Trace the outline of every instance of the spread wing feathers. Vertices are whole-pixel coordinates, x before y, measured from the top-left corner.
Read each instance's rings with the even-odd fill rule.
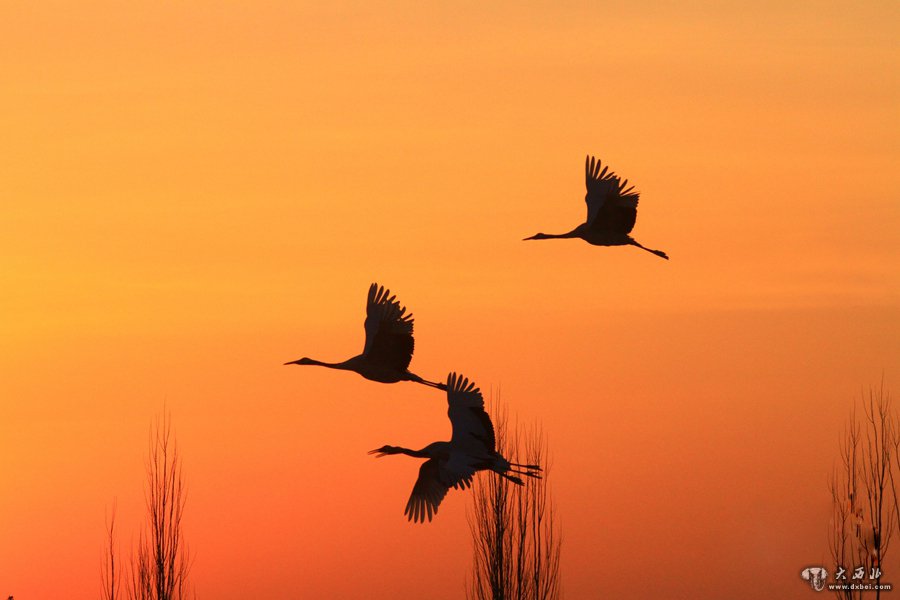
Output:
[[[447,462],[437,458],[429,459],[422,464],[404,513],[410,521],[417,522],[431,521],[433,516],[437,514],[439,506],[450,488],[465,490],[470,487],[476,470],[468,464],[467,457],[460,453],[452,453]]]
[[[472,474],[466,475],[460,478],[452,487],[456,489],[464,490],[471,487],[472,482],[474,474],[474,470]]]
[[[437,459],[432,458],[423,463],[420,468],[418,476],[407,504],[404,513],[410,521],[417,522],[431,521],[451,485],[444,483],[441,477],[441,470]],[[451,486],[457,487],[459,482]]]
[[[621,181],[616,174],[608,170],[608,166],[601,167],[601,161],[587,155],[585,167],[587,193],[585,198],[587,206],[587,214],[586,225],[591,229],[629,233],[635,224],[639,193],[634,190],[634,186],[628,186],[628,180]]]
[[[386,288],[373,283],[369,288],[367,304],[367,315],[364,325],[366,336],[363,354],[371,362],[388,366],[404,371],[409,367],[414,349],[413,326],[414,321],[412,314],[406,314],[406,310]]]
[[[463,376],[455,373],[449,373],[447,380],[448,414],[452,427],[451,445],[455,448],[464,449],[475,458],[481,458],[485,455],[491,453],[495,447],[495,435],[493,426],[489,416],[484,409],[484,402],[480,389]]]

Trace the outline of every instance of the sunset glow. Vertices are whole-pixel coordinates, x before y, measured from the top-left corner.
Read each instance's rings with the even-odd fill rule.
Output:
[[[800,570],[828,561],[829,479],[852,402],[871,384],[900,390],[900,63],[897,2],[835,3],[564,3],[269,2],[92,2],[0,5],[3,142],[0,146],[0,596],[18,600],[99,598],[106,515],[117,506],[120,548],[126,556],[142,524],[149,424],[164,410],[170,412],[187,483],[185,530],[198,599],[284,598],[463,599],[473,560],[465,492],[450,490],[434,522],[413,526],[402,515],[418,463],[366,455],[384,443],[416,447],[450,436],[443,393],[413,383],[377,384],[350,373],[282,365],[305,355],[336,362],[362,351],[366,291],[373,281],[387,286],[416,317],[414,372],[435,382],[463,372],[521,423],[542,425],[552,454],[551,486],[562,528],[562,584],[565,598],[794,599],[806,592]],[[629,247],[598,248],[577,240],[521,241],[536,232],[566,232],[584,220],[584,155],[595,154],[641,192],[635,238],[670,255],[669,262]],[[900,586],[900,569],[886,578]]]

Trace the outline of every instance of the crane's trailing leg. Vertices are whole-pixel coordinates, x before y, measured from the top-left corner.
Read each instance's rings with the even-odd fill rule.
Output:
[[[532,471],[525,471],[514,469],[510,469],[509,472],[524,475],[529,477],[541,479],[543,477],[539,473]]]
[[[509,463],[513,467],[517,467],[520,469],[516,472],[525,472],[526,474],[533,475],[538,473],[542,471],[541,467],[534,465],[526,465],[514,463]]]
[[[530,470],[542,471],[541,467],[537,465],[533,465],[514,463],[508,463],[512,466],[518,467]]]
[[[664,259],[669,260],[668,255],[664,252],[660,250],[651,249],[646,247],[642,245],[638,242],[632,239],[630,243],[638,247],[658,256]]]
[[[410,373],[410,377],[409,380],[418,383],[445,391],[447,390],[446,384],[433,382],[424,379],[417,375]]]
[[[515,484],[520,486],[524,485],[524,483],[520,478],[506,474],[507,473],[498,473],[499,475]]]
[[[540,474],[542,470],[540,466],[536,465],[532,465],[515,463],[509,463],[511,467],[518,467],[509,469],[510,472],[519,474],[534,478],[543,478]]]

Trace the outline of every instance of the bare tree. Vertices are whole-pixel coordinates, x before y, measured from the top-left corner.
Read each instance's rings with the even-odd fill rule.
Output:
[[[552,600],[560,597],[559,563],[561,538],[560,529],[549,489],[550,462],[547,441],[541,429],[535,426],[523,431],[516,423],[510,432],[507,409],[496,402],[492,410],[498,450],[511,461],[542,465],[544,478],[528,480],[524,486],[512,484],[500,477],[491,476],[479,477],[473,483],[473,508],[468,518],[474,546],[473,576],[467,597],[479,600]]]
[[[895,483],[896,471],[900,466],[900,432],[896,415],[892,413],[890,398],[882,385],[878,390],[870,389],[867,397],[863,398],[864,419],[859,417],[855,407],[840,443],[840,463],[833,472],[830,483],[833,511],[829,542],[831,554],[838,572],[834,575],[843,577],[836,584],[869,583],[880,585],[884,558],[897,525],[898,505]],[[862,597],[862,590],[836,589],[835,595],[846,600]],[[875,599],[880,598],[880,589],[875,588]]]
[[[150,434],[150,453],[147,465],[147,486],[145,498],[148,515],[147,530],[139,535],[136,554],[132,558],[130,597],[134,600],[182,600],[185,596],[185,589],[189,567],[188,554],[182,538],[182,518],[186,498],[181,466],[176,444],[172,436],[170,418],[165,415],[155,421]]]
[[[146,530],[139,532],[137,546],[131,550],[129,577],[123,591],[128,600],[183,600],[187,597],[188,579],[190,564],[182,533],[182,521],[186,498],[184,481],[180,459],[168,415],[161,416],[151,426],[149,443],[150,449],[147,465],[147,487],[145,491],[147,514]],[[108,527],[109,543],[102,572],[104,583],[102,600],[114,600],[118,596],[120,575],[116,568],[114,541],[114,516]]]
[[[117,571],[115,533],[116,507],[114,504],[109,518],[107,522],[107,545],[105,549],[104,563],[101,568],[101,576],[103,584],[101,600],[115,600],[119,597],[118,593],[120,588],[120,573]]]

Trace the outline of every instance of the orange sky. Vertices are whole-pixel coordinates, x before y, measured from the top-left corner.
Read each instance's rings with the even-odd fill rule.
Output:
[[[200,598],[460,598],[472,563],[464,493],[451,491],[431,525],[411,526],[401,514],[418,467],[411,458],[374,459],[365,452],[386,442],[415,447],[450,435],[442,394],[413,384],[378,385],[351,374],[281,365],[302,355],[338,361],[362,350],[365,293],[372,280],[388,285],[416,316],[417,350],[411,370],[434,380],[459,370],[502,398],[523,422],[542,422],[553,452],[552,485],[563,527],[562,578],[567,598],[794,598],[803,593],[800,569],[825,560],[829,475],[845,417],[862,389],[883,379],[896,392],[900,378],[900,64],[897,3],[630,3],[454,4],[452,8],[418,3],[188,3],[48,2],[0,6],[0,290],[0,592],[21,599],[98,597],[106,511],[116,502],[123,550],[140,527],[148,428],[164,404],[171,410],[189,486],[185,528],[194,560],[192,577]],[[635,238],[672,256],[669,263],[631,248],[595,248],[578,241],[521,242],[534,232],[566,232],[584,219],[583,158],[593,152],[643,192]]]

